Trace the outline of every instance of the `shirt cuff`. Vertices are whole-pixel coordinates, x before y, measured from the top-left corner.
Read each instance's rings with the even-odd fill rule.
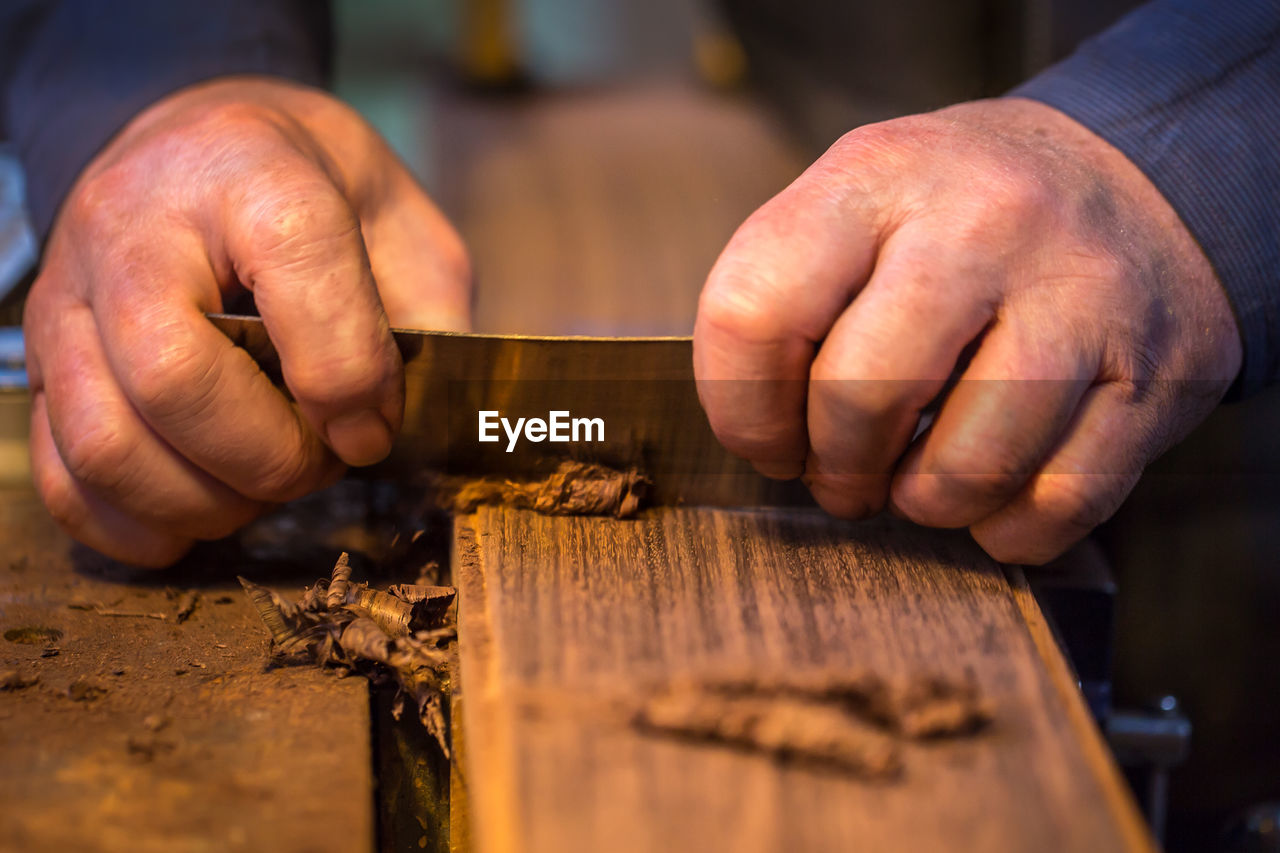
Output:
[[[1074,118],[1120,150],[1147,176],[1173,206],[1213,266],[1233,306],[1244,345],[1244,363],[1232,395],[1249,394],[1280,378],[1280,169],[1280,4],[1273,0],[1165,0],[1140,8],[1102,35],[1082,45],[1074,55],[1009,93],[1042,102]]]

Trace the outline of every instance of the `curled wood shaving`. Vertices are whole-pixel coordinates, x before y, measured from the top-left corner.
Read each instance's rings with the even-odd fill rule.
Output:
[[[457,592],[454,588],[412,584],[392,586],[388,591],[372,590],[367,584],[350,582],[349,556],[344,551],[330,576],[305,591],[299,603],[289,603],[272,591],[240,577],[241,583],[270,633],[275,652],[280,655],[304,654],[320,665],[337,667],[363,674],[376,683],[397,683],[396,716],[412,700],[420,721],[436,739],[447,758],[450,754],[448,728],[444,700],[451,688],[449,674],[455,658],[456,631],[448,612]]]
[[[633,516],[640,510],[651,482],[635,468],[621,471],[597,464],[565,461],[546,479],[524,482],[495,478],[440,477],[433,484],[436,505],[444,510],[460,514],[473,513],[480,505],[505,505],[553,515],[598,515],[622,518]]]
[[[327,592],[326,603],[327,608],[332,609],[338,607],[345,602],[350,580],[351,571],[348,554],[343,551],[333,569]]]

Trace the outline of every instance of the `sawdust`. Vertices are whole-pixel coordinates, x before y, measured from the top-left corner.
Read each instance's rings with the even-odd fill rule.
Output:
[[[898,731],[907,737],[915,739],[934,739],[966,735],[982,729],[993,719],[991,704],[982,697],[976,683],[933,676],[924,676],[910,680],[891,694],[890,715]]]
[[[621,471],[597,464],[565,461],[546,479],[523,482],[499,478],[437,477],[431,484],[432,502],[440,509],[459,514],[470,514],[483,505],[503,505],[553,515],[591,515],[624,518],[633,516],[641,509],[651,482],[635,468]]]
[[[718,742],[766,754],[782,761],[829,765],[852,774],[873,779],[887,779],[899,774],[902,764],[898,743],[891,735],[829,703],[791,696],[726,695],[710,691],[674,691],[657,695],[643,705],[635,720],[643,728],[688,738]]]
[[[270,633],[276,658],[305,657],[319,664],[365,675],[376,683],[394,683],[399,687],[393,711],[398,720],[409,701],[416,707],[417,716],[448,757],[451,753],[445,704],[451,689],[451,674],[456,662],[456,628],[450,612],[456,593],[455,588],[417,584],[398,584],[384,591],[370,589],[366,583],[351,583],[348,555],[344,552],[339,558],[329,579],[321,579],[295,603],[286,601],[268,588],[238,578]]]
[[[780,761],[827,765],[867,779],[890,779],[902,770],[900,743],[904,740],[940,739],[974,734],[992,721],[991,707],[972,680],[930,675],[888,680],[869,672],[742,673],[676,681],[654,690],[631,717],[635,727],[655,733],[723,744],[771,756]]]

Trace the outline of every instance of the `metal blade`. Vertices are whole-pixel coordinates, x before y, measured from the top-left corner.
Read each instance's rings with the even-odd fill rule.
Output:
[[[636,467],[653,480],[652,498],[656,503],[721,506],[800,505],[812,503],[799,483],[781,483],[761,477],[746,463],[726,452],[713,435],[697,397],[692,368],[692,347],[690,338],[610,338],[509,336],[393,330],[405,365],[406,399],[404,425],[388,459],[369,470],[372,475],[402,481],[415,479],[424,471],[470,476],[498,476],[519,481],[548,475],[565,459],[604,464],[616,468]],[[522,434],[513,447],[503,426],[497,426],[498,442],[479,442],[479,412],[498,412],[513,428],[518,418],[549,420],[552,412],[563,412],[571,439],[573,418],[603,420],[603,441],[583,441],[587,429],[580,429],[575,442],[531,441]],[[279,358],[260,318],[210,314],[210,321],[250,354],[275,383],[284,388]]]

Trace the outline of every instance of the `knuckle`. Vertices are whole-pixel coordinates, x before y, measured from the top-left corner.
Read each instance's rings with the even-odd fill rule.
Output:
[[[740,287],[718,283],[705,289],[699,301],[697,325],[704,336],[710,334],[731,339],[758,339],[766,337],[766,317],[757,299]]]
[[[203,104],[199,110],[187,110],[183,121],[174,125],[174,132],[185,138],[192,136],[205,138],[252,137],[268,132],[278,134],[272,112],[263,106],[242,100],[224,100],[209,104]]]
[[[134,143],[134,152],[139,156],[168,163],[176,169],[215,172],[242,165],[246,157],[260,158],[264,142],[276,147],[282,144],[284,137],[279,118],[267,107],[241,100],[229,100],[201,104],[198,108],[188,105],[170,120],[156,125]]]
[[[782,421],[747,421],[722,417],[709,417],[713,431],[721,442],[730,452],[748,460],[757,462],[802,461],[803,453],[795,453],[786,459],[779,458],[797,444],[797,428],[794,423]]]
[[[131,400],[144,412],[152,417],[167,421],[185,421],[201,417],[219,382],[220,364],[217,351],[197,346],[177,335],[160,332],[141,342],[134,352],[124,380],[128,387]]]
[[[783,337],[785,333],[778,286],[750,262],[721,260],[713,271],[699,299],[697,325],[702,337],[712,336],[748,342],[769,342]]]
[[[281,455],[267,461],[250,485],[247,496],[256,500],[283,502],[293,499],[307,491],[307,466],[301,456],[287,456]]]
[[[371,344],[365,356],[349,350],[341,361],[333,361],[314,357],[288,366],[286,370],[287,385],[298,401],[328,410],[357,406],[376,405],[395,393],[401,382],[401,366],[398,356],[387,348]]]
[[[988,165],[984,170],[984,179],[981,186],[981,196],[989,207],[1003,214],[1018,217],[1033,215],[1041,211],[1057,209],[1056,201],[1047,183],[1026,169],[1010,168],[1007,162]]]
[[[61,430],[60,454],[68,472],[76,480],[99,490],[110,492],[116,491],[135,469],[135,462],[138,446],[138,437],[108,417],[75,424]]]
[[[351,240],[360,241],[360,225],[354,211],[341,199],[332,183],[317,169],[306,167],[286,175],[276,174],[253,190],[256,199],[242,225],[245,254],[248,261],[244,270],[252,281],[255,263],[274,267],[296,261],[325,249],[346,249]],[[326,258],[330,252],[319,252]]]
[[[109,235],[117,231],[124,222],[130,221],[130,217],[122,214],[122,209],[138,191],[139,184],[128,163],[116,163],[98,170],[78,183],[64,204],[59,220],[68,224],[77,232],[91,236]]]
[[[878,420],[886,418],[895,422],[906,417],[918,418],[918,414],[934,397],[940,382],[906,378],[895,378],[896,368],[887,352],[879,355],[868,351],[831,356],[825,349],[819,351],[810,368],[810,393],[815,402],[841,417]]]
[[[256,501],[283,502],[301,497],[317,486],[322,473],[317,454],[310,452],[308,443],[301,434],[290,441],[272,442],[273,449],[258,467],[252,481],[241,491],[246,497]],[[305,427],[298,426],[299,433]]]
[[[1105,521],[1115,512],[1127,491],[1118,481],[1117,475],[1072,473],[1052,475],[1039,502],[1042,506],[1044,516],[1060,527],[1083,534]]]
[[[820,161],[842,164],[855,163],[862,170],[873,168],[882,161],[887,168],[901,166],[905,157],[913,157],[914,143],[921,136],[931,132],[930,121],[927,116],[908,116],[896,120],[865,125],[846,132],[833,143]]]
[[[1008,448],[988,447],[976,453],[962,446],[947,445],[937,451],[929,465],[930,473],[935,474],[940,486],[950,489],[967,500],[988,503],[1008,498],[1020,489],[1032,472],[1017,453]]]

